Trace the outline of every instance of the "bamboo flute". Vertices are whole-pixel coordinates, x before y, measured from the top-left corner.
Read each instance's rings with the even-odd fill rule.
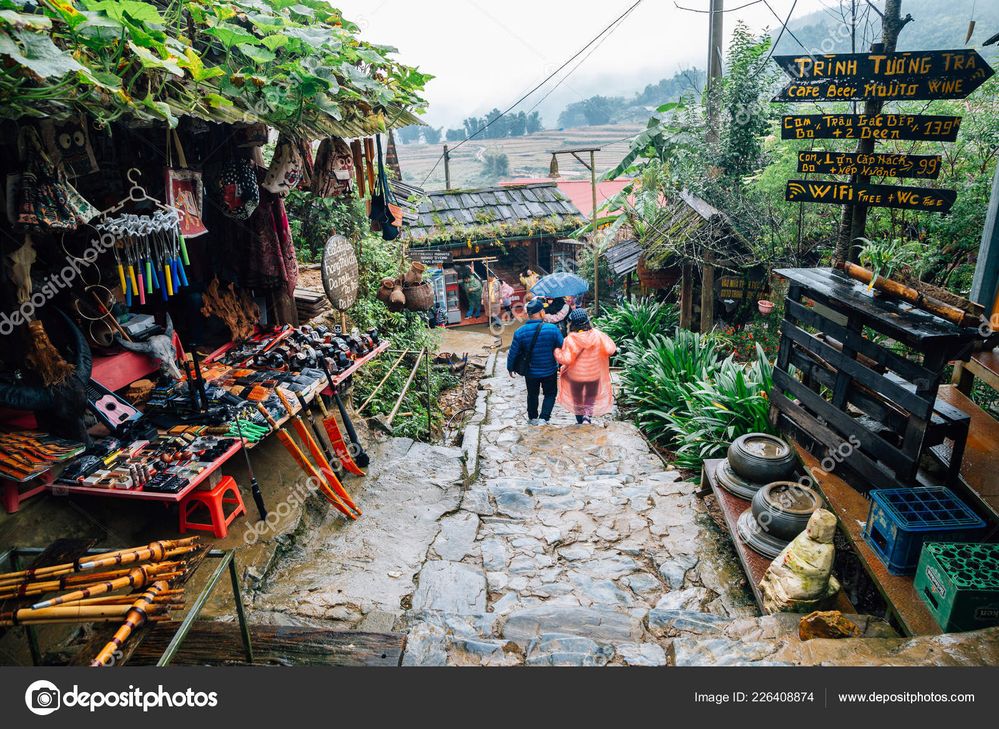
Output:
[[[142,588],[153,579],[164,580],[181,575],[184,571],[171,571],[173,567],[166,565],[146,565],[129,570],[128,575],[96,584],[81,590],[72,592],[34,604],[31,609],[38,609],[55,606],[74,601],[112,592],[123,588]]]
[[[0,599],[15,597],[25,597],[68,589],[75,587],[77,588],[127,576],[134,568],[123,568],[104,572],[79,574],[75,573],[61,576],[53,580],[15,584],[0,587]],[[180,561],[160,562],[154,566],[175,568],[184,565]]]
[[[91,667],[102,667],[110,665],[115,654],[124,644],[136,628],[141,627],[147,620],[147,610],[151,605],[158,594],[169,587],[167,582],[159,580],[152,584],[150,588],[135,601],[129,610],[124,623],[119,628],[110,642],[102,649],[91,663]]]
[[[131,602],[123,605],[71,606],[63,606],[33,610],[28,608],[6,613],[0,614],[0,626],[13,626],[46,621],[75,622],[88,622],[105,618],[113,618],[122,619],[126,617],[132,605],[135,601],[134,596]],[[153,602],[149,609],[150,614],[164,614],[170,610],[169,605]]]
[[[161,545],[168,550],[198,545],[199,537],[190,537],[175,540],[161,540],[139,547],[131,547],[81,558],[73,562],[0,574],[0,584],[13,581],[21,581],[87,570],[98,564],[115,564],[106,560],[142,549],[152,549],[157,545]]]

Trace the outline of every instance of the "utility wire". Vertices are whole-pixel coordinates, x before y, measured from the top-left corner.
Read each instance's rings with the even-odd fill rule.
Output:
[[[456,150],[483,132],[490,126],[514,109],[546,84],[581,55],[586,52],[589,47],[598,41],[635,10],[644,0],[637,0],[631,6],[595,36],[578,51],[541,82],[531,89],[505,110],[456,145],[450,152]],[[431,170],[421,184],[422,188],[436,170],[444,157],[443,152],[438,158]]]

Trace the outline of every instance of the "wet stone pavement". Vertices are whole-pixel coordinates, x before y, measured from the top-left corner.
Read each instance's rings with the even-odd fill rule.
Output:
[[[279,536],[284,552],[261,579],[250,603],[252,621],[376,632],[406,632],[405,665],[981,665],[999,665],[999,628],[972,633],[903,639],[878,618],[851,616],[861,629],[862,639],[800,641],[797,615],[759,616],[728,538],[709,517],[692,484],[658,458],[633,425],[607,418],[583,427],[559,409],[550,425],[533,427],[526,424],[524,383],[501,374],[485,379],[460,448],[438,447],[396,437],[369,444],[373,464],[366,478],[347,482],[365,513],[351,524],[316,499],[291,534]]]
[[[478,474],[464,492],[458,509],[440,519],[440,531],[430,549],[405,620],[409,633],[404,665],[666,665],[672,638],[683,633],[686,625],[711,624],[756,614],[735,557],[693,493],[697,488],[661,462],[632,424],[608,420],[582,427],[558,408],[551,425],[534,427],[526,424],[524,383],[501,374],[482,383],[488,394],[488,415],[479,427]]]

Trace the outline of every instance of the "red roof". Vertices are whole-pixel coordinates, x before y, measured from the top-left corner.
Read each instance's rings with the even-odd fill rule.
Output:
[[[500,186],[507,186],[541,182],[555,182],[558,188],[588,220],[592,215],[592,189],[590,180],[577,180],[542,178],[529,178],[501,182]],[[630,179],[619,178],[617,179],[597,182],[597,201],[598,209],[608,199],[619,193],[624,187],[630,183]]]

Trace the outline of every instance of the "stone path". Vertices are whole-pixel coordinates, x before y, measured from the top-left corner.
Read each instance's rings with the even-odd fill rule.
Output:
[[[581,427],[559,410],[549,426],[531,427],[526,423],[523,379],[510,379],[503,373],[482,383],[488,391],[488,416],[465,437],[479,437],[477,478],[467,487],[456,510],[440,519],[440,528],[417,579],[418,585],[405,621],[410,633],[404,661],[407,665],[480,664],[604,665],[609,664],[661,665],[667,662],[673,638],[690,629],[757,615],[732,552],[693,494],[696,487],[665,466],[632,425],[611,420]]]
[[[365,514],[350,524],[316,498],[292,534],[273,537],[285,550],[250,603],[252,621],[378,632],[407,631],[405,665],[999,665],[999,628],[973,633],[902,639],[879,619],[853,616],[864,637],[856,640],[799,640],[797,615],[758,616],[728,538],[708,516],[692,485],[658,459],[633,425],[612,420],[581,427],[559,410],[551,425],[533,428],[525,423],[523,380],[499,376],[486,379],[461,448],[442,448],[397,437],[369,444],[373,464],[366,478],[348,482]]]

